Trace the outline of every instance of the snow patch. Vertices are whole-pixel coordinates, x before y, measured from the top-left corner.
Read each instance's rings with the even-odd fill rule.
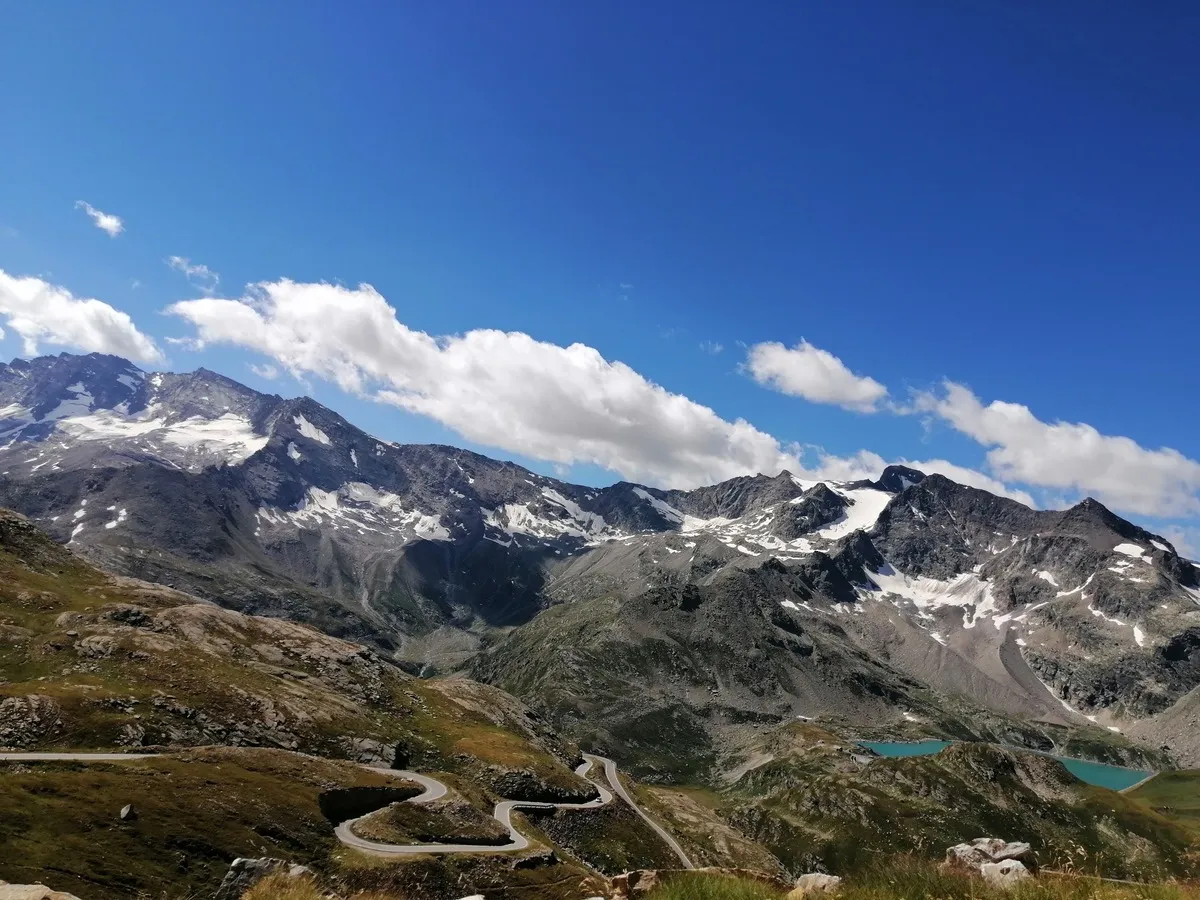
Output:
[[[287,454],[294,462],[299,463],[303,456],[294,443],[289,441],[287,448]]]
[[[684,524],[685,516],[680,511],[640,487],[635,487],[632,492],[643,500],[647,502],[666,520],[680,525]]]
[[[869,576],[874,585],[886,594],[893,594],[911,603],[919,610],[937,609],[950,606],[963,608],[963,628],[973,628],[980,617],[997,611],[991,583],[982,579],[976,573],[963,573],[948,581],[943,581],[923,576],[907,576],[886,563],[884,568]]]
[[[829,540],[836,540],[857,530],[868,530],[875,524],[883,510],[891,500],[893,495],[883,491],[871,488],[847,490],[830,485],[831,489],[849,502],[840,519],[816,532],[816,536]]]
[[[583,510],[578,504],[552,489],[543,487],[542,494],[549,502],[559,506],[566,511],[579,526],[581,531],[588,534],[597,534],[607,531],[609,527],[602,515]]]
[[[293,421],[303,436],[327,446],[331,446],[332,442],[328,435],[308,420],[302,414],[294,417]]]
[[[1119,553],[1136,558],[1141,559],[1146,551],[1141,546],[1130,543],[1121,543],[1112,548],[1113,552]]]
[[[1146,637],[1144,632],[1138,625],[1127,623],[1121,620],[1107,615],[1101,610],[1089,604],[1087,608],[1094,616],[1114,625],[1124,628],[1128,628],[1132,630],[1134,640],[1138,647],[1146,647]]]
[[[127,520],[127,510],[122,507],[114,519],[105,523],[104,528],[110,530],[115,528]],[[110,507],[110,509],[115,509],[115,507]]]

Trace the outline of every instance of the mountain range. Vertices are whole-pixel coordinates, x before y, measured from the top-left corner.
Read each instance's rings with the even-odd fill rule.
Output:
[[[115,356],[61,354],[0,366],[0,504],[23,512],[62,543],[110,571],[175,587],[240,612],[289,618],[368,645],[418,676],[462,671],[511,692],[581,744],[621,747],[634,770],[651,779],[728,770],[761,726],[823,716],[862,730],[970,736],[1045,748],[1084,735],[1116,756],[1166,750],[1181,762],[1200,763],[1200,570],[1168,542],[1089,499],[1066,510],[1038,510],[943,477],[893,465],[868,482],[813,482],[785,473],[747,476],[684,492],[622,482],[603,488],[574,485],[452,446],[398,444],[375,438],[312,399],[265,395],[211,371],[148,373]]]

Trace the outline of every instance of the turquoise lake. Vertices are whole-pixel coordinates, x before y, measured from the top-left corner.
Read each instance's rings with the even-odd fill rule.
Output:
[[[1078,779],[1090,784],[1118,791],[1131,786],[1150,776],[1152,772],[1076,759],[1043,754],[1059,760]],[[917,742],[860,741],[859,745],[886,757],[909,757],[935,754],[947,747],[950,742],[937,740],[928,740]]]

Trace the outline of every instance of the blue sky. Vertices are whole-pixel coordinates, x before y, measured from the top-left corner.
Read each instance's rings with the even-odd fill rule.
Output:
[[[29,332],[42,352],[110,347],[122,324],[93,326],[62,292],[120,309],[172,369],[214,368],[266,391],[309,392],[376,434],[396,440],[463,444],[592,483],[623,477],[677,484],[781,465],[831,473],[898,459],[966,467],[1044,506],[1092,495],[1185,541],[1200,512],[1194,314],[1200,275],[1200,15],[1193,4],[1040,3],[514,3],[362,4],[6,4],[0,12],[0,242],[2,355],[25,354]],[[277,286],[258,292],[262,322],[226,327],[252,283]],[[219,282],[169,266],[172,255],[209,268]],[[122,221],[113,238],[77,202]],[[58,294],[58,306],[33,298],[23,276]],[[248,365],[275,366],[277,379],[257,376]],[[378,326],[390,307],[401,331]],[[345,311],[342,329],[321,326]]]

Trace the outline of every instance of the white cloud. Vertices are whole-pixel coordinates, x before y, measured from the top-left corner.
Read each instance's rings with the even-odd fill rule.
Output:
[[[699,345],[700,349],[710,354],[715,355],[722,353],[724,349],[724,345],[718,342],[710,341],[702,341]]]
[[[279,376],[279,370],[276,366],[269,364],[248,364],[249,369],[256,375],[267,380],[276,380]]]
[[[1161,529],[1162,535],[1168,539],[1180,555],[1189,559],[1196,560],[1200,555],[1200,528],[1189,526],[1172,525]]]
[[[888,392],[884,386],[870,377],[856,375],[836,356],[811,344],[805,339],[792,349],[777,342],[760,343],[749,347],[746,368],[755,381],[785,394],[802,397],[813,402],[837,405],[853,411],[874,412]]]
[[[168,266],[184,274],[188,281],[207,295],[214,294],[219,284],[219,275],[203,264],[194,264],[187,258],[176,255],[171,255],[165,261]]]
[[[25,355],[36,355],[41,342],[93,352],[109,353],[140,361],[157,362],[163,359],[162,354],[151,338],[139,331],[127,314],[100,300],[75,297],[64,288],[52,285],[36,277],[14,277],[0,269],[0,315],[7,316],[7,325],[23,338]]]
[[[75,203],[76,209],[83,209],[93,221],[96,227],[106,232],[110,237],[114,238],[124,231],[123,221],[120,217],[100,211],[85,201],[80,200]]]
[[[800,461],[790,449],[744,420],[727,421],[708,408],[651,382],[625,364],[604,359],[597,350],[579,343],[566,347],[536,340],[526,334],[482,329],[440,338],[406,327],[380,294],[366,284],[355,289],[329,284],[305,284],[284,280],[258,285],[243,299],[197,299],[174,304],[168,311],[192,322],[201,341],[234,344],[260,351],[294,375],[310,374],[330,379],[345,390],[384,401],[437,420],[471,441],[558,464],[595,463],[631,479],[685,488],[751,472],[801,471]]]
[[[1146,449],[1127,437],[1104,435],[1088,424],[1060,422],[1049,423],[1038,420],[1026,406],[997,400],[985,406],[966,386],[947,381],[940,392],[921,392],[914,396],[914,408],[935,414],[953,427],[990,449],[987,454],[988,467],[1000,479],[1053,488],[1075,490],[1092,495],[1112,507],[1138,514],[1167,517],[1200,513],[1200,463],[1170,448]]]

